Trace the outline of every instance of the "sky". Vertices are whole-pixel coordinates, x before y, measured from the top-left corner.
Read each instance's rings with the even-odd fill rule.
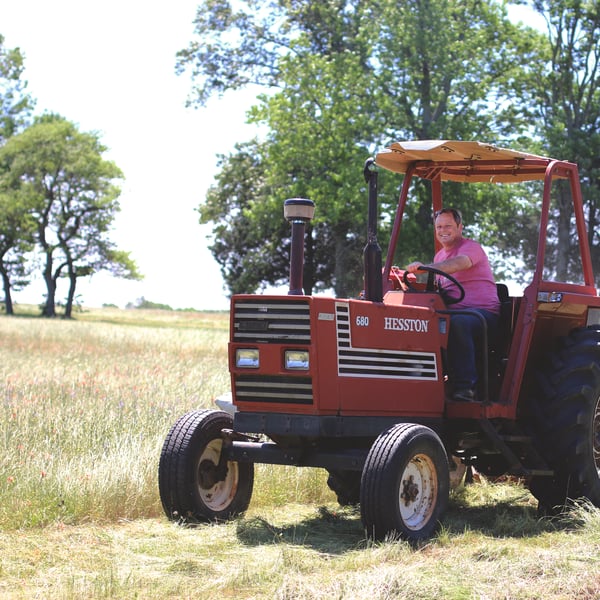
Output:
[[[177,308],[208,310],[228,309],[229,304],[219,268],[208,249],[210,226],[199,226],[196,209],[203,200],[216,175],[218,155],[233,152],[235,143],[251,139],[258,130],[246,123],[246,112],[256,101],[252,91],[231,93],[211,100],[205,108],[195,109],[184,107],[192,85],[190,74],[175,75],[175,54],[193,39],[193,19],[200,0],[0,0],[0,29],[6,48],[19,47],[26,58],[23,79],[28,82],[28,91],[36,101],[36,114],[55,112],[77,124],[81,132],[97,132],[108,150],[104,157],[115,162],[125,175],[120,198],[121,212],[117,214],[111,238],[121,250],[129,251],[145,278],[140,282],[118,279],[102,273],[78,281],[77,291],[81,304],[94,308],[110,303],[121,307],[140,298]],[[26,290],[13,294],[16,302],[42,303],[45,289],[39,276]],[[60,301],[67,296],[66,282],[61,283],[56,297]]]
[[[85,307],[111,303],[122,307],[141,298],[175,308],[228,309],[228,301],[219,268],[208,249],[210,226],[199,226],[197,209],[217,173],[217,155],[232,152],[235,143],[253,138],[257,129],[245,123],[245,113],[256,100],[251,93],[232,93],[212,100],[206,108],[195,109],[184,107],[191,87],[190,74],[175,75],[175,54],[193,39],[193,21],[199,0],[101,0],[0,0],[0,29],[6,48],[19,47],[25,58],[24,80],[28,82],[28,91],[36,101],[35,113],[55,112],[77,124],[81,132],[97,132],[108,150],[104,157],[113,161],[125,173],[120,200],[121,210],[116,217],[111,238],[121,250],[129,251],[145,278],[140,282],[121,280],[102,273],[78,281],[77,293]],[[40,278],[25,290],[14,294],[16,302],[42,302],[45,288]],[[57,292],[57,300],[64,300],[67,290],[65,281]]]

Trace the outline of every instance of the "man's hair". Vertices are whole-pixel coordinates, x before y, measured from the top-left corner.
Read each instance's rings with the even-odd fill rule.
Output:
[[[462,216],[461,212],[457,209],[453,208],[444,208],[434,213],[434,223],[438,216],[442,214],[450,214],[458,226],[462,223]]]

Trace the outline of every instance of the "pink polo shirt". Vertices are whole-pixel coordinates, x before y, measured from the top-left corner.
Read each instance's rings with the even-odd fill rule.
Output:
[[[434,257],[434,264],[460,255],[467,255],[471,260],[472,264],[471,268],[450,274],[461,283],[465,290],[465,296],[462,302],[450,306],[450,308],[481,308],[498,314],[500,310],[500,305],[497,294],[497,289],[487,256],[480,244],[472,240],[462,238],[460,243],[450,250],[440,249]],[[455,285],[445,278],[439,277],[439,283],[442,288],[449,291],[449,295],[455,297],[459,294]]]

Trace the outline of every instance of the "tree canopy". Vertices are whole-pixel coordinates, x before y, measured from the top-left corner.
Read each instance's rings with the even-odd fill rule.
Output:
[[[210,96],[251,84],[264,86],[265,92],[250,112],[249,120],[266,126],[266,139],[252,146],[251,167],[260,169],[261,186],[246,188],[240,210],[228,215],[227,192],[220,188],[226,177],[229,189],[247,178],[250,164],[234,153],[221,159],[222,169],[205,205],[200,206],[201,221],[215,223],[212,251],[222,268],[231,291],[253,291],[263,283],[280,284],[287,277],[287,264],[280,256],[288,254],[289,234],[280,215],[285,197],[307,197],[316,202],[316,214],[307,242],[305,290],[333,287],[338,295],[357,293],[362,287],[360,251],[366,236],[366,193],[361,166],[374,150],[395,139],[480,139],[490,142],[529,145],[525,136],[531,132],[531,99],[536,95],[532,83],[549,53],[547,40],[537,31],[509,22],[504,8],[496,2],[425,0],[356,2],[352,0],[273,0],[267,3],[250,0],[233,5],[225,0],[205,0],[198,8],[194,41],[177,55],[179,72],[191,71],[193,82],[190,104],[203,104]],[[459,201],[467,219],[477,221],[480,235],[489,241],[514,218],[507,190],[457,193],[451,186],[446,197]],[[398,250],[406,262],[432,253],[431,219],[430,206],[422,200],[411,204],[403,230],[403,246]],[[381,221],[389,221],[397,186],[387,174],[382,178]],[[510,254],[515,244],[512,234],[505,234],[497,252]],[[229,276],[240,262],[253,267],[242,279]],[[231,230],[228,240],[244,240],[243,245],[229,245],[222,235],[225,222]],[[422,198],[424,190],[415,189],[415,197]],[[527,222],[527,208],[523,209],[523,222]],[[486,218],[492,211],[498,218]]]
[[[119,251],[109,239],[110,228],[116,213],[120,210],[118,199],[120,191],[115,182],[123,175],[113,162],[105,160],[102,155],[106,150],[95,133],[83,133],[72,123],[59,115],[44,115],[20,134],[12,136],[0,150],[0,191],[12,204],[27,224],[29,239],[40,249],[43,259],[43,274],[47,292],[43,315],[56,316],[56,293],[58,278],[68,277],[69,289],[64,316],[70,316],[78,277],[90,275],[99,270],[107,270],[129,278],[140,278],[137,268],[127,252]]]

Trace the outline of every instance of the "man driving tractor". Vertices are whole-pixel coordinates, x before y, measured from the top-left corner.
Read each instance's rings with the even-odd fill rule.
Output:
[[[496,286],[487,255],[479,243],[462,237],[463,225],[461,212],[454,208],[445,208],[435,213],[434,219],[435,235],[442,248],[435,254],[433,262],[427,265],[441,270],[454,276],[465,289],[464,299],[452,306],[453,310],[466,309],[477,312],[484,317],[488,330],[488,339],[493,339],[497,326],[500,309]],[[477,381],[476,348],[481,346],[483,335],[483,323],[477,315],[464,313],[452,314],[448,343],[448,356],[449,378],[453,388],[452,396],[454,400],[468,402],[477,400]],[[442,294],[452,295],[447,292],[454,284],[445,278],[439,282]],[[405,267],[411,273],[416,273],[423,264],[418,260]]]

